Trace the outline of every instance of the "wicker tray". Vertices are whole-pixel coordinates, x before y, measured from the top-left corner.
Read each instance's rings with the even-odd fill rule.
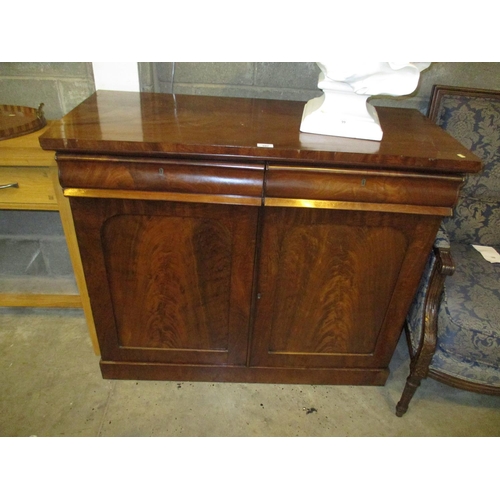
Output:
[[[38,109],[28,107],[12,105],[0,105],[0,140],[8,139],[30,133],[40,129],[46,125],[46,121],[42,110],[43,106],[43,102]]]

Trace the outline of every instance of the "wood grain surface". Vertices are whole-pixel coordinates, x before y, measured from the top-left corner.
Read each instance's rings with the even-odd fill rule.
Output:
[[[393,349],[401,330],[417,276],[421,273],[426,260],[421,257],[421,244],[424,239],[430,244],[440,219],[420,216],[321,210],[298,208],[270,208],[265,211],[260,259],[257,306],[251,364],[265,366],[325,367],[358,366],[377,366],[387,348]]]
[[[378,168],[414,171],[449,172],[478,172],[482,165],[473,154],[416,110],[401,108],[376,108],[384,134],[382,142],[301,133],[299,129],[305,102],[293,101],[106,91],[97,91],[40,137],[40,143],[44,149],[71,152],[122,155],[206,157],[222,159],[271,160],[275,159],[302,164],[337,165],[368,165],[373,168]]]
[[[242,364],[246,363],[258,208],[250,207],[140,201],[73,198],[71,203],[103,358],[159,362]]]

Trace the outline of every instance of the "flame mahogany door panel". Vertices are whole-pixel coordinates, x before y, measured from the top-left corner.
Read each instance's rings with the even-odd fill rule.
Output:
[[[251,358],[251,365],[303,368],[367,367],[376,368],[386,367],[401,331],[406,312],[427,256],[422,250],[434,236],[439,224],[439,217],[371,212],[265,207],[258,282],[258,297]]]
[[[71,204],[102,351],[102,360],[185,364],[242,365],[246,362],[258,208],[244,206],[128,200],[72,198]]]

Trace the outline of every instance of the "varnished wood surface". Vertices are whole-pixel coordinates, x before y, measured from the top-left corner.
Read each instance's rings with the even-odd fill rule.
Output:
[[[266,173],[266,197],[345,201],[376,203],[386,203],[441,207],[447,207],[454,206],[457,200],[458,190],[463,181],[462,176],[448,176],[400,173],[388,171],[375,171],[352,169],[330,168],[326,169],[312,168],[295,168],[291,166],[279,166],[271,164]]]
[[[64,294],[24,294],[18,293],[16,294],[0,294],[0,307],[31,307],[54,308],[82,308],[82,302],[79,295]]]
[[[242,365],[246,363],[258,208],[252,207],[207,205],[145,201],[72,198],[71,204],[103,359],[129,361]]]
[[[331,165],[358,165],[376,168],[439,172],[478,172],[481,167],[480,160],[416,110],[399,108],[377,108],[384,136],[381,142],[300,133],[299,129],[305,102],[219,97],[104,91],[98,91],[60,121],[55,123],[39,138],[43,149],[60,151],[157,156],[209,157],[269,160],[278,159],[282,161]]]
[[[24,106],[4,104],[0,104],[0,140],[17,137],[42,129],[47,123],[42,111],[43,105],[42,103],[38,109]]]
[[[50,167],[54,161],[54,151],[45,151],[40,147],[39,138],[44,132],[48,130],[48,125],[42,129],[36,132],[18,137],[0,141],[0,166],[46,167]]]
[[[185,162],[177,160],[154,160],[127,158],[121,159],[80,157],[60,155],[58,159],[59,164],[65,166],[61,170],[60,180],[62,187],[107,190],[132,191],[161,193],[165,192],[215,196],[227,196],[260,199],[263,194],[264,164],[254,164],[211,162]]]
[[[58,206],[53,184],[50,175],[50,171],[48,167],[22,167],[13,166],[9,167],[0,167],[0,186],[15,184],[18,186],[0,189],[0,209],[35,210],[58,210]]]
[[[52,181],[57,202],[62,225],[77,285],[80,295],[81,302],[94,352],[97,355],[101,354],[98,341],[88,292],[81,259],[70,206],[68,198],[64,196],[59,182],[58,167],[54,159],[50,168],[50,174]]]
[[[61,170],[60,179],[62,186],[75,191],[67,192],[70,196],[89,196],[82,190],[89,190],[97,196],[96,189],[104,191],[110,190],[142,192],[146,199],[148,191],[159,193],[181,193],[212,196],[227,196],[259,199],[263,196],[273,198],[344,201],[406,205],[449,208],[456,203],[458,190],[464,179],[459,175],[436,175],[396,172],[380,170],[374,171],[343,167],[321,168],[270,164],[266,169],[263,163],[254,164],[151,159],[97,157],[58,155],[59,164],[65,166]]]
[[[440,218],[436,217],[372,213],[325,211],[310,209],[269,208],[265,211],[257,288],[260,299],[257,300],[251,364],[263,366],[325,367],[383,367],[388,350],[392,353],[403,324],[416,281],[425,266],[426,255],[421,252],[422,245],[431,246]]]
[[[448,216],[452,215],[452,209],[443,207],[424,207],[416,205],[399,204],[376,203],[349,201],[332,201],[304,199],[276,198],[265,197],[264,202],[265,206],[296,208],[312,208],[324,210],[364,211],[369,212],[396,213]]]
[[[257,206],[262,205],[262,199],[251,197],[227,195],[208,195],[146,191],[135,191],[108,189],[91,189],[69,188],[64,190],[64,195],[68,197],[87,198],[124,199],[158,201],[165,201],[197,203]]]
[[[390,372],[387,368],[373,369],[340,368],[320,369],[311,368],[303,369],[259,367],[203,365],[191,365],[152,363],[101,361],[100,365],[103,378],[108,379],[163,380],[219,382],[256,383],[296,384],[339,385],[361,385],[380,386],[384,385]]]

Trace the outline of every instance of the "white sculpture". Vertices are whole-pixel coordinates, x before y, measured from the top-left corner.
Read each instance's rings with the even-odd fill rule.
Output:
[[[368,98],[374,95],[400,96],[409,94],[415,90],[418,84],[420,72],[429,67],[431,63],[390,62],[374,63],[361,63],[329,62],[317,64],[321,70],[318,86],[323,92],[322,96],[312,99],[306,103],[303,114],[300,131],[308,133],[374,140],[378,141],[382,139],[383,134],[375,107],[367,102]]]

